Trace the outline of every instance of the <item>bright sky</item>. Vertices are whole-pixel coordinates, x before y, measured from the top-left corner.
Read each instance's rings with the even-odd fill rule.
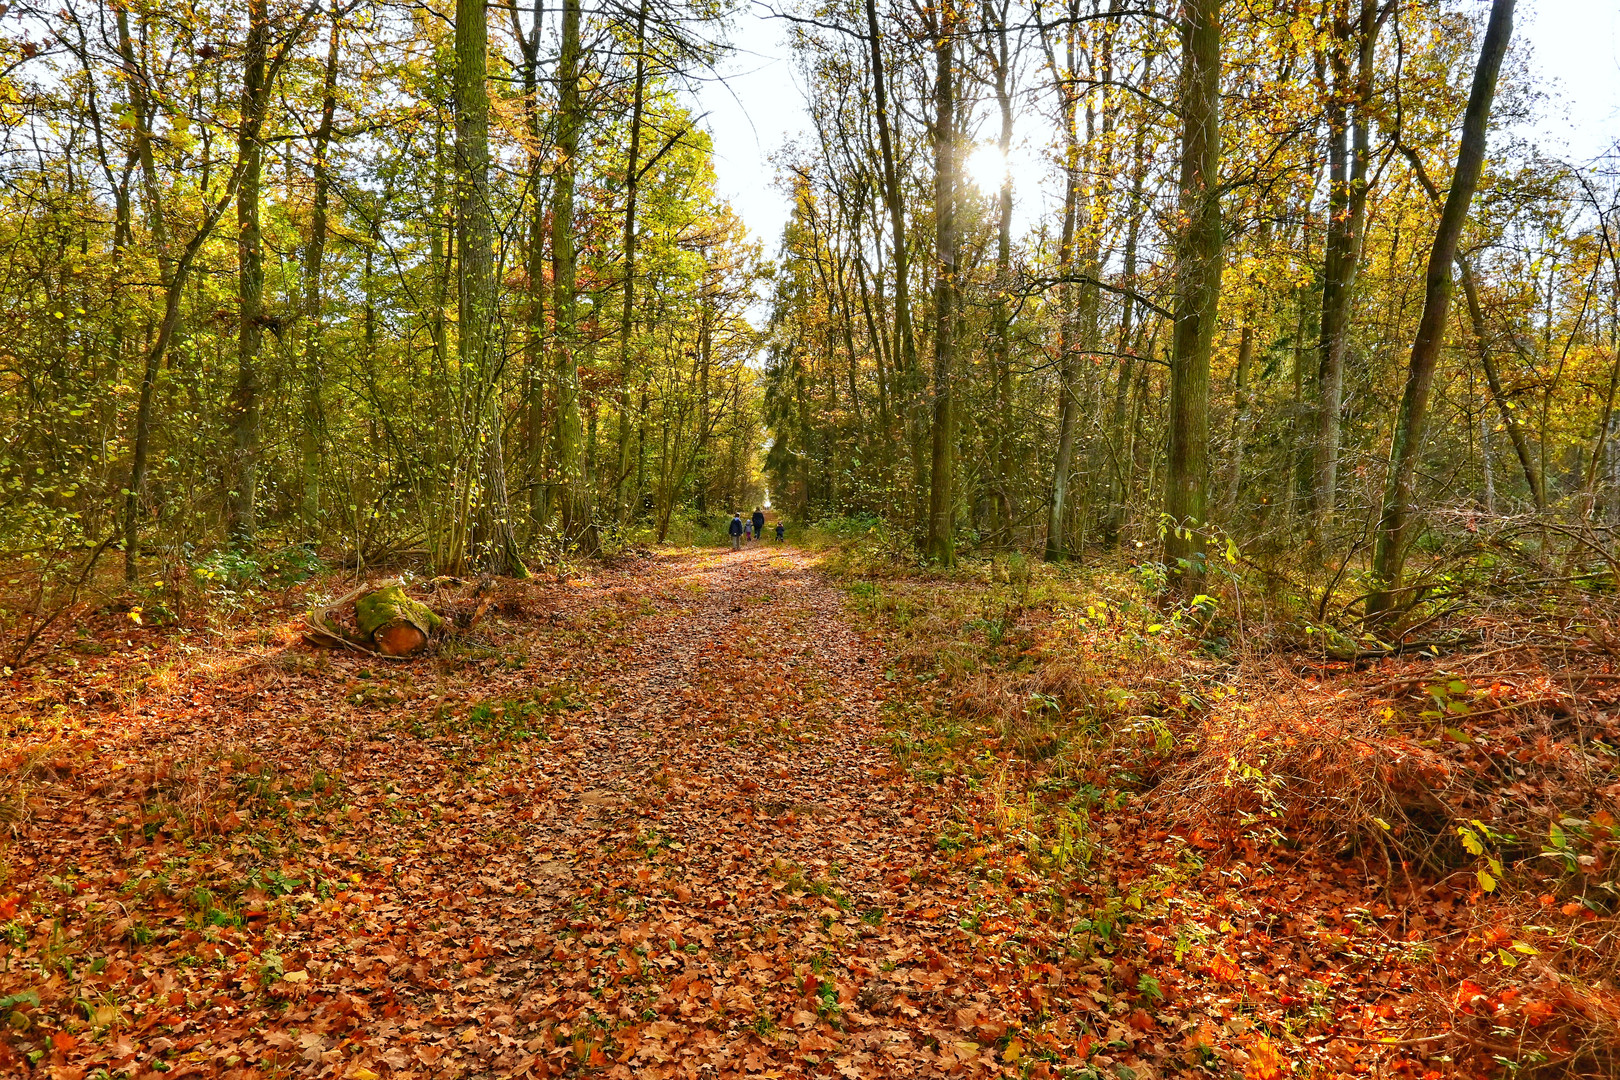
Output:
[[[757,1],[739,17],[733,36],[737,51],[725,67],[726,82],[708,84],[698,96],[714,138],[719,189],[773,255],[789,211],[788,201],[777,185],[770,155],[805,129],[804,97],[785,37],[784,23],[764,17],[765,6]],[[1513,48],[1531,48],[1533,68],[1542,75],[1552,94],[1539,132],[1546,150],[1578,163],[1592,159],[1620,138],[1620,3],[1615,0],[1518,0]],[[1019,189],[1015,194],[1025,220],[1038,208],[1039,192]],[[1466,0],[1482,6],[1485,0]]]

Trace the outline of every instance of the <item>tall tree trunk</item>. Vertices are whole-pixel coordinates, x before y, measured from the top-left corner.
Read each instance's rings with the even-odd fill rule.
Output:
[[[1427,267],[1425,301],[1410,359],[1405,388],[1391,448],[1389,475],[1375,542],[1373,572],[1379,586],[1367,600],[1367,615],[1375,617],[1391,610],[1399,593],[1411,519],[1418,459],[1421,452],[1433,380],[1444,335],[1453,287],[1452,263],[1484,162],[1488,121],[1501,64],[1511,36],[1514,0],[1492,0],[1491,10],[1466,109],[1456,169],[1440,218]]]
[[[580,0],[562,0],[561,38],[557,72],[558,93],[556,159],[553,177],[551,239],[555,340],[556,414],[553,430],[558,491],[556,503],[562,536],[566,544],[577,544],[589,552],[595,548],[589,496],[590,484],[587,468],[587,446],[582,433],[578,360],[579,340],[577,325],[577,258],[574,229],[578,144],[583,121],[581,90]]]
[[[1324,265],[1318,347],[1318,400],[1312,497],[1313,527],[1318,531],[1329,522],[1336,502],[1344,371],[1353,290],[1359,267],[1366,212],[1373,55],[1378,25],[1375,0],[1361,0],[1357,27],[1351,30],[1349,0],[1331,0],[1331,42],[1329,61],[1334,83],[1328,106],[1330,183],[1324,246]],[[1352,77],[1348,50],[1353,39],[1357,49],[1357,66]]]
[[[1053,464],[1044,555],[1047,562],[1067,558],[1068,486],[1079,419],[1079,405],[1075,352],[1077,345],[1076,293],[1076,229],[1080,227],[1081,145],[1077,127],[1078,99],[1076,66],[1077,5],[1071,3],[1065,27],[1066,48],[1062,64],[1041,27],[1050,73],[1058,92],[1064,143],[1065,196],[1058,257],[1061,282],[1058,286],[1058,388],[1059,438]]]
[[[498,364],[492,358],[491,342],[496,312],[496,284],[493,265],[493,232],[489,184],[487,60],[487,29],[485,0],[456,0],[454,96],[456,108],[458,289],[458,360],[461,371],[473,378],[473,437],[483,489],[478,509],[483,543],[482,561],[493,573],[526,577],[511,520],[504,462]]]
[[[340,15],[334,8],[324,73],[321,119],[316,133],[313,155],[314,192],[312,201],[310,231],[304,258],[305,295],[302,328],[305,379],[301,436],[302,482],[302,516],[306,536],[314,538],[319,528],[320,500],[321,397],[324,379],[322,319],[323,311],[321,278],[328,227],[330,168],[327,160],[335,117],[335,91],[339,54]]]
[[[1176,589],[1184,593],[1200,592],[1203,585],[1208,502],[1208,399],[1210,367],[1222,269],[1223,240],[1219,193],[1220,142],[1219,95],[1221,52],[1220,0],[1187,0],[1183,25],[1183,66],[1180,95],[1183,124],[1179,189],[1181,227],[1175,241],[1175,307],[1172,345],[1164,512],[1166,517],[1165,561]]]
[[[528,181],[530,192],[530,210],[525,258],[527,285],[526,323],[524,343],[524,477],[527,488],[530,533],[544,525],[550,512],[544,478],[545,454],[545,398],[546,374],[544,302],[545,290],[544,276],[546,227],[546,205],[541,192],[546,159],[541,151],[544,125],[539,98],[539,59],[544,16],[541,0],[534,0],[531,29],[524,34],[516,2],[509,8],[514,32],[523,56],[524,115],[529,139]]]
[[[933,423],[927,531],[924,551],[926,557],[946,567],[955,564],[953,496],[954,464],[954,422],[953,389],[957,318],[955,308],[958,244],[956,216],[957,180],[956,174],[955,13],[950,0],[943,0],[937,15],[935,110],[935,326]]]
[[[992,360],[993,432],[990,442],[991,487],[994,500],[994,533],[1000,545],[1010,544],[1013,525],[1010,448],[1013,425],[1011,410],[1011,320],[1008,299],[1011,283],[1013,184],[1008,159],[1014,131],[1011,85],[1011,62],[1005,0],[999,11],[992,0],[985,0],[985,21],[995,36],[990,48],[1001,127],[997,144],[1004,172],[997,202],[996,282],[992,308]]]
[[[132,441],[132,459],[123,515],[125,582],[134,584],[139,574],[139,521],[140,499],[145,486],[157,376],[173,329],[169,309],[177,321],[179,293],[184,288],[184,275],[176,274],[162,211],[150,127],[150,108],[146,91],[146,71],[136,52],[126,8],[116,8],[119,53],[128,76],[129,110],[133,120],[134,151],[142,174],[142,201],[147,224],[156,252],[160,278],[165,286],[165,319],[145,356]]]
[[[1110,545],[1117,544],[1124,524],[1134,471],[1134,429],[1128,424],[1135,363],[1136,338],[1135,325],[1138,248],[1142,221],[1145,213],[1145,191],[1147,156],[1145,143],[1146,125],[1137,124],[1133,138],[1131,186],[1123,260],[1123,283],[1131,293],[1122,298],[1122,310],[1116,350],[1119,354],[1119,368],[1115,391],[1111,429],[1113,456],[1111,506],[1104,532],[1104,541]],[[1144,59],[1143,79],[1150,82],[1154,56],[1150,52]]]
[[[233,397],[231,492],[229,500],[228,531],[233,543],[251,543],[255,534],[262,385],[258,366],[264,331],[263,295],[264,281],[260,208],[262,165],[261,132],[268,96],[265,73],[269,42],[268,0],[247,0],[249,25],[245,48],[238,147],[242,176],[237,193],[238,298],[239,304],[237,376]]]
[[[904,193],[895,157],[895,126],[889,110],[887,83],[875,0],[865,0],[873,80],[875,112],[882,163],[883,198],[890,220],[893,248],[895,346],[894,361],[902,389],[902,400],[896,404],[901,411],[913,468],[913,492],[920,491],[924,472],[923,425],[918,419],[922,380],[918,361],[909,290],[909,257],[904,218]]]
[[[626,207],[624,215],[622,305],[619,330],[618,447],[617,474],[615,484],[615,520],[622,525],[630,519],[632,498],[639,497],[639,491],[632,494],[629,490],[633,473],[631,387],[633,364],[631,333],[635,316],[636,287],[636,211],[641,170],[640,153],[646,79],[645,34],[648,2],[642,0],[637,9],[636,30],[636,62],[630,122],[629,145],[625,176]]]
[[[1059,265],[1065,280],[1058,290],[1058,389],[1059,437],[1053,465],[1044,556],[1047,561],[1057,561],[1066,557],[1067,489],[1079,416],[1079,403],[1075,370],[1074,282],[1070,281],[1074,267],[1075,230],[1078,211],[1079,179],[1078,142],[1075,127],[1075,102],[1071,82],[1063,83],[1065,138],[1065,200],[1059,251]]]

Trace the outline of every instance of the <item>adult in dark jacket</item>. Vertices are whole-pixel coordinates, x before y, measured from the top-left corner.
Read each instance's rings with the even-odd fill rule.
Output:
[[[740,550],[743,530],[743,523],[739,513],[735,513],[729,527],[729,533],[731,540],[733,550]]]
[[[757,538],[762,540],[764,535],[765,516],[760,508],[756,507],[752,515],[751,520],[753,528],[753,535]]]

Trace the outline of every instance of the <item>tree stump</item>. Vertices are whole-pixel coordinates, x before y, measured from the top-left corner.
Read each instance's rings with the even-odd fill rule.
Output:
[[[362,636],[373,643],[378,652],[386,656],[403,656],[415,653],[426,645],[431,634],[442,625],[442,620],[429,608],[405,595],[402,587],[395,583],[361,596],[356,600],[355,615],[356,624]]]

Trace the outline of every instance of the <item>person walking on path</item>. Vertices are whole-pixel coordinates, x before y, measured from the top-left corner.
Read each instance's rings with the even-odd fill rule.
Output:
[[[756,507],[751,517],[752,531],[754,537],[763,541],[764,534],[765,516],[760,507]]]
[[[779,520],[775,527],[775,533],[776,539],[779,544],[784,541],[785,525]]]
[[[731,521],[729,527],[729,534],[731,538],[732,550],[740,550],[743,531],[743,524],[739,513],[735,513]]]

